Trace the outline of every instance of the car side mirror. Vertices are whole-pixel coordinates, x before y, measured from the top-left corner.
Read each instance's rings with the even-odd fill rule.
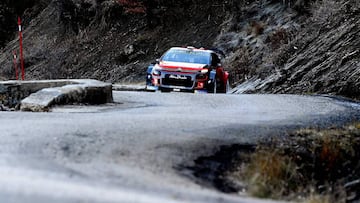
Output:
[[[217,67],[221,66],[220,59],[216,57],[214,58],[213,58],[211,62],[211,66],[216,67]]]
[[[217,68],[222,66],[222,64],[220,63],[213,63],[212,66],[213,68]]]

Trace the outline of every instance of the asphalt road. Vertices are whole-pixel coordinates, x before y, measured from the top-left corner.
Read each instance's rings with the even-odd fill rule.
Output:
[[[0,112],[1,137],[0,142],[0,202],[170,202],[265,202],[263,201],[236,195],[223,194],[211,188],[199,185],[191,177],[188,171],[179,170],[179,166],[191,166],[197,157],[212,154],[219,146],[236,143],[255,143],[261,139],[271,136],[281,136],[287,131],[301,127],[317,126],[324,127],[338,125],[355,120],[360,120],[360,104],[353,103],[325,97],[281,95],[227,95],[129,92],[114,92],[114,99],[116,103],[99,106],[70,106],[56,107],[49,113],[11,112]]]

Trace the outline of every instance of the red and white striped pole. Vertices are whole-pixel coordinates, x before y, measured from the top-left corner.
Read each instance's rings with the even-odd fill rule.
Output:
[[[18,79],[18,72],[17,59],[17,55],[15,49],[13,52],[13,60],[15,72],[16,78],[17,81]]]
[[[20,55],[21,71],[21,76],[22,80],[25,80],[25,72],[24,65],[23,48],[23,44],[22,39],[23,41],[22,37],[23,39],[22,32],[21,19],[22,18],[18,17],[18,21],[19,33],[20,49]]]

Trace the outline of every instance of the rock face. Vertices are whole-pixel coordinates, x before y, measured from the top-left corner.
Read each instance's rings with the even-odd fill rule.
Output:
[[[360,99],[360,27],[358,26],[360,22],[360,3],[357,1],[328,1],[323,5],[317,5],[321,9],[313,11],[312,17],[303,23],[295,38],[289,43],[273,61],[271,69],[265,76],[255,75],[236,88],[235,92],[240,93],[248,92],[277,93],[321,93],[341,95],[353,98]]]
[[[148,64],[158,57],[171,46],[189,46],[215,48],[221,49],[227,55],[223,63],[231,73],[236,93],[323,93],[341,95],[353,98],[359,98],[359,28],[360,2],[356,0],[285,0],[274,0],[252,1],[242,0],[222,1],[188,0],[184,1],[142,0],[23,0],[19,1],[4,1],[0,3],[0,47],[3,47],[0,56],[0,79],[13,79],[15,75],[11,52],[18,49],[16,15],[22,15],[24,23],[24,47],[26,74],[26,79],[91,78],[109,82],[143,82]]]

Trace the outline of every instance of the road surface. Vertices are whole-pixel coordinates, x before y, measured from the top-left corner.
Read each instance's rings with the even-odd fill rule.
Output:
[[[280,95],[228,95],[128,92],[114,92],[115,103],[98,106],[88,106],[82,105],[57,107],[48,113],[12,112],[0,112],[1,137],[0,142],[0,202],[165,202],[264,202],[264,200],[258,200],[234,194],[223,194],[211,188],[197,184],[188,172],[179,170],[180,166],[191,166],[197,157],[211,154],[222,145],[238,143],[255,143],[261,139],[276,135],[281,136],[287,131],[300,127],[318,126],[325,127],[360,119],[360,104],[325,97]]]

